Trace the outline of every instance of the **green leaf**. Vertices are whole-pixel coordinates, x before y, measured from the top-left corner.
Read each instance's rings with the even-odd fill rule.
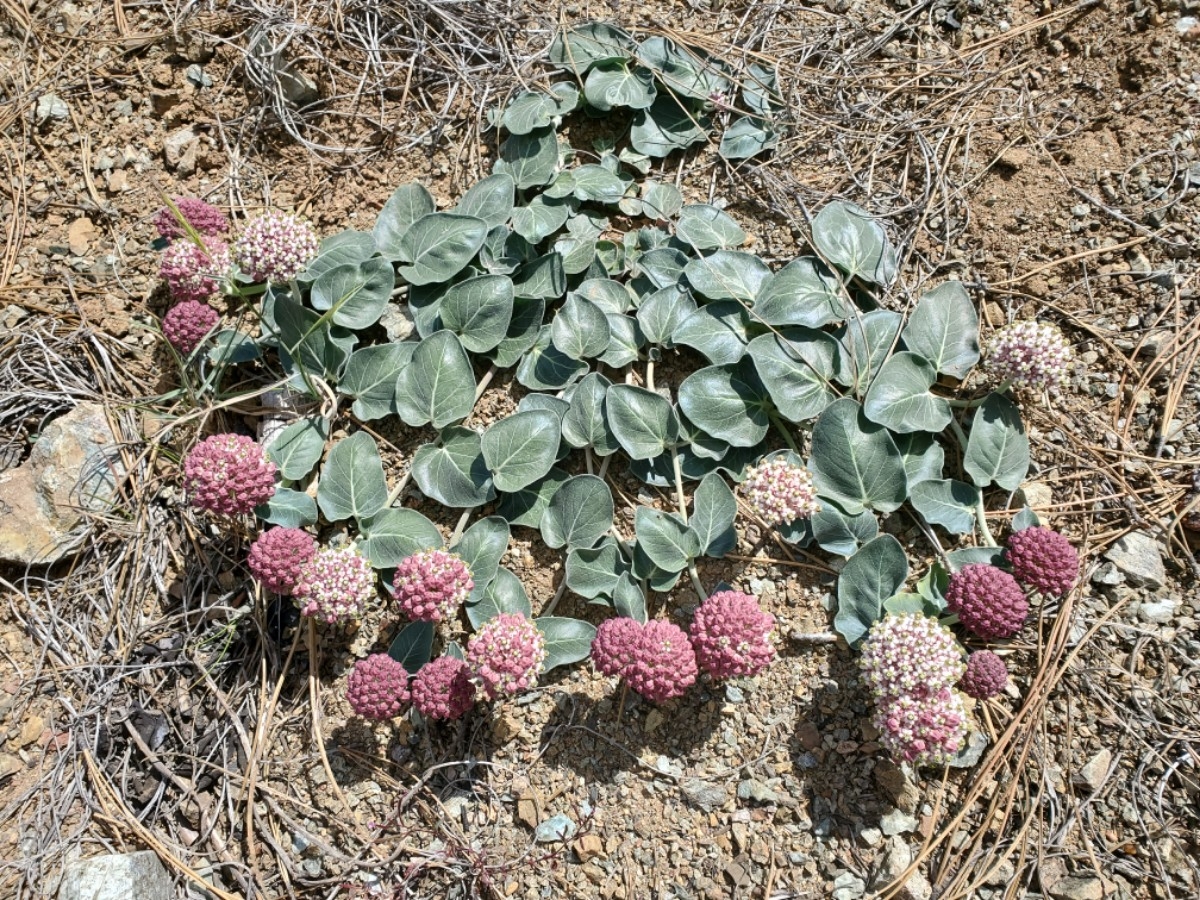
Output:
[[[695,425],[710,435],[737,447],[753,446],[763,439],[769,427],[768,409],[770,401],[766,391],[751,366],[743,364],[712,366],[698,370],[686,378],[679,388],[679,401],[681,409]]]
[[[275,492],[267,503],[256,507],[254,511],[255,515],[266,522],[282,527],[299,528],[315,524],[317,520],[317,506],[314,500],[305,493],[293,489],[277,487]]]
[[[384,259],[394,262],[405,257],[401,248],[401,240],[416,221],[436,211],[436,202],[427,189],[419,183],[413,182],[396,189],[381,211],[373,230],[374,241]]]
[[[872,382],[865,399],[863,409],[867,418],[898,433],[909,433],[915,431],[939,433],[949,425],[952,415],[949,405],[945,399],[934,396],[929,390],[938,377],[933,365],[923,357],[909,351],[903,351],[894,354],[885,362]]]
[[[505,336],[489,355],[498,368],[511,368],[534,344],[538,338],[545,309],[545,303],[542,299],[515,297],[513,305],[513,313]]]
[[[886,534],[875,538],[866,544],[848,560],[840,575],[838,583],[838,609],[834,622],[835,629],[854,647],[866,636],[872,624],[882,616],[883,603],[903,586],[908,574],[908,563],[903,549],[895,537]]]
[[[358,432],[334,444],[330,451],[319,482],[317,499],[322,513],[331,523],[353,517],[361,521],[370,517],[384,507],[388,493],[382,462],[375,441],[366,432]]]
[[[550,326],[542,326],[535,342],[528,352],[521,358],[516,375],[519,383],[530,390],[547,391],[556,391],[564,388],[587,372],[588,366],[586,362],[568,357],[552,344]]]
[[[384,508],[361,523],[363,541],[359,548],[370,560],[373,567],[379,569],[395,566],[409,556],[421,550],[440,548],[443,543],[442,536],[434,524],[415,510],[399,508]]]
[[[321,459],[328,434],[328,422],[320,417],[310,417],[294,422],[283,429],[268,446],[268,456],[276,465],[282,478],[289,481],[297,481],[306,477]]]
[[[577,76],[582,76],[592,65],[604,61],[630,58],[635,47],[634,39],[621,28],[603,22],[591,22],[575,26],[557,34],[548,51],[548,58],[552,64],[566,68]]]
[[[475,522],[466,530],[457,543],[450,547],[450,551],[458,555],[469,567],[476,589],[482,593],[481,588],[490,583],[497,575],[500,562],[507,550],[510,538],[509,524],[500,516],[489,516]]]
[[[713,94],[726,92],[732,87],[723,65],[706,55],[702,56],[664,37],[653,36],[639,43],[636,56],[644,65],[650,68],[671,94],[680,95],[707,102]]]
[[[1014,533],[1028,528],[1035,527],[1041,524],[1040,520],[1036,513],[1029,507],[1025,506],[1014,516],[1011,522],[1011,529]]]
[[[886,429],[866,419],[859,404],[847,397],[833,402],[819,417],[813,429],[809,468],[820,495],[833,497],[847,513],[854,515],[866,508],[888,513],[897,509],[907,497],[907,485],[902,457]]]
[[[330,323],[314,312],[303,307],[286,295],[277,295],[274,305],[274,313],[281,347],[294,362],[309,373],[335,383],[349,353],[346,341],[339,341],[332,332]]]
[[[553,129],[547,127],[535,129],[527,134],[510,136],[500,147],[500,158],[493,167],[496,173],[512,176],[518,190],[545,185],[552,180],[560,162],[560,154],[557,137]]]
[[[643,300],[637,311],[637,320],[648,341],[669,348],[674,346],[673,334],[692,313],[698,308],[695,300],[687,289],[677,284],[672,284],[651,294]],[[651,251],[657,253],[664,251]]]
[[[546,655],[543,672],[547,672],[557,667],[575,663],[588,657],[596,632],[596,627],[582,620],[562,617],[543,617],[532,620],[544,636]]]
[[[564,272],[568,275],[576,275],[587,272],[596,256],[597,242],[590,238],[564,237],[555,242],[554,249],[562,258],[562,265]]]
[[[619,444],[608,422],[606,414],[606,392],[612,383],[600,373],[592,372],[585,376],[576,387],[571,397],[570,406],[562,420],[562,436],[574,448],[592,447],[599,456],[607,456],[619,449]]]
[[[649,109],[641,109],[636,113],[630,132],[630,141],[635,150],[650,157],[661,158],[678,149],[683,149],[693,144],[706,140],[711,121],[709,116],[697,110],[691,109],[670,95],[662,94],[657,97]]]
[[[742,94],[744,106],[752,113],[763,118],[769,118],[777,109],[784,107],[784,100],[778,89],[778,73],[774,67],[769,68],[758,63],[751,63],[747,69],[747,74],[742,83]]]
[[[982,488],[994,483],[1009,491],[1016,491],[1024,480],[1030,466],[1030,446],[1018,408],[1010,401],[998,393],[990,393],[976,413],[973,419],[963,462],[964,468],[978,487]]]
[[[225,329],[216,333],[207,354],[209,360],[216,369],[251,361],[262,357],[262,351],[257,341],[251,336],[229,329]]]
[[[902,338],[907,349],[923,357],[930,362],[936,371],[961,380],[980,359],[979,334],[979,320],[974,305],[960,281],[949,281],[922,296],[904,328]]]
[[[730,300],[710,302],[700,307],[680,323],[672,335],[674,343],[692,347],[707,357],[711,363],[718,365],[735,363],[744,356],[750,340],[750,317],[742,303]]]
[[[648,582],[650,590],[661,593],[667,592],[673,589],[678,582],[681,575],[680,571],[669,572],[657,567],[646,554],[640,543],[634,542],[634,562],[632,572],[634,578]]]
[[[658,568],[667,572],[679,572],[684,570],[702,550],[698,534],[673,513],[666,513],[640,505],[635,512],[635,529],[638,545]]]
[[[601,62],[592,68],[584,82],[584,96],[591,105],[603,112],[622,107],[643,110],[651,106],[657,95],[652,71],[641,67],[631,67],[625,62]]]
[[[521,91],[512,101],[504,111],[500,125],[513,134],[527,134],[533,130],[551,125],[558,112],[556,100],[546,93],[534,91]]]
[[[849,365],[844,377],[839,373],[839,381],[855,388],[856,393],[863,393],[869,386],[893,347],[903,319],[898,313],[881,309],[851,317],[834,333],[846,349],[845,357]]]
[[[851,203],[834,200],[821,209],[812,221],[813,243],[824,258],[850,276],[874,285],[886,286],[894,280],[897,272],[896,254],[883,227],[864,210]]]
[[[551,325],[551,339],[555,347],[569,358],[577,360],[599,356],[607,349],[610,337],[608,323],[605,313],[593,303],[575,294],[571,294],[556,314]]]
[[[952,572],[957,572],[967,565],[984,564],[999,567],[1004,564],[1004,552],[1002,548],[986,547],[973,547],[951,551],[945,556]]]
[[[716,249],[731,249],[742,245],[747,240],[747,235],[729,215],[716,207],[705,204],[695,204],[682,207],[676,227],[676,235],[679,240],[690,245],[697,251]]]
[[[429,336],[418,344],[408,365],[399,376],[396,396],[397,410],[402,420],[411,427],[419,427],[431,423],[439,429],[468,417],[474,405],[475,380],[470,361],[457,336],[449,331],[443,330]]]
[[[477,432],[458,426],[443,429],[437,444],[426,444],[419,447],[413,457],[411,469],[413,477],[422,493],[445,506],[456,508],[474,508],[494,499],[495,493],[491,475],[481,452],[481,438]]]
[[[774,127],[759,118],[745,116],[735,119],[722,135],[718,153],[727,160],[739,160],[748,159],[778,145],[779,136]]]
[[[720,559],[736,545],[736,534],[733,527],[737,512],[736,500],[732,491],[718,474],[710,473],[702,479],[693,496],[693,512],[689,522],[691,529],[696,533],[703,555]]]
[[[356,398],[352,408],[354,415],[365,421],[376,419],[395,413],[396,388],[399,375],[410,361],[417,345],[413,342],[379,344],[362,348],[351,354],[338,387],[339,392]]]
[[[430,661],[435,633],[435,623],[421,621],[409,623],[403,627],[390,645],[388,653],[391,658],[402,664],[410,676],[415,676],[425,664]]]
[[[612,593],[612,599],[614,608],[619,615],[631,618],[643,624],[648,620],[645,597],[629,573],[622,573]]]
[[[560,440],[560,419],[554,413],[544,410],[530,410],[516,413],[492,424],[482,435],[482,450],[485,461],[492,473],[497,490],[508,492],[520,490],[544,477],[555,462]]]
[[[661,247],[646,251],[637,259],[637,269],[651,281],[656,288],[675,287],[681,278],[689,258],[681,251],[673,247]]]
[[[475,353],[483,353],[494,349],[504,339],[512,317],[514,298],[513,280],[504,275],[483,275],[460,281],[449,288],[442,300],[439,311],[444,328],[456,334],[465,350]]]
[[[684,275],[697,293],[714,300],[739,300],[747,303],[752,302],[762,286],[771,276],[771,271],[757,255],[735,251],[719,250],[705,257],[692,260],[685,266]]]
[[[399,244],[402,264],[398,272],[409,284],[422,285],[447,281],[464,269],[480,249],[487,235],[489,227],[482,219],[450,213],[432,213],[416,221],[405,233]]]
[[[527,263],[519,267],[513,275],[514,293],[517,298],[536,299],[556,299],[563,296],[566,291],[566,280],[562,257],[558,252],[551,252]]]
[[[557,200],[538,194],[527,206],[516,208],[512,214],[512,226],[514,231],[532,244],[536,244],[562,228],[571,213],[574,201],[569,199]]]
[[[606,537],[597,548],[589,549],[572,549],[568,554],[565,566],[566,587],[583,598],[590,600],[600,597],[610,597],[616,587],[620,577],[628,569],[614,539]]]
[[[861,545],[875,538],[878,533],[878,523],[873,513],[867,510],[853,516],[844,513],[831,502],[823,502],[820,509],[809,521],[812,534],[815,541],[825,551],[847,557],[853,555]]]
[[[327,271],[313,282],[310,294],[310,300],[314,308],[321,311],[330,311],[333,324],[352,329],[364,329],[376,323],[384,312],[395,284],[395,279],[391,262],[377,257],[356,263],[339,266]]]
[[[463,195],[455,209],[455,213],[461,216],[472,217],[482,220],[491,228],[502,225],[508,221],[514,210],[514,195],[515,183],[511,175],[504,173],[497,173],[481,180],[468,189]]]
[[[921,432],[914,432],[910,434],[892,436],[903,458],[907,484],[914,485],[923,481],[942,478],[944,462],[944,451],[931,434]]]
[[[643,208],[643,215],[647,218],[654,220],[667,220],[678,214],[683,204],[683,196],[679,189],[671,184],[659,182],[644,182],[641,189],[641,197]]]
[[[612,527],[614,507],[611,493],[606,483],[596,476],[581,475],[570,478],[562,484],[552,497],[539,525],[543,540],[552,549],[563,547],[591,547]]]
[[[525,590],[519,579],[508,568],[500,567],[483,592],[482,598],[477,602],[468,602],[466,609],[468,618],[473,628],[477,630],[488,621],[503,613],[518,614],[528,618],[532,616],[532,606]]]
[[[975,510],[979,497],[979,489],[964,482],[948,479],[940,479],[921,482],[911,487],[909,499],[915,509],[930,523],[942,526],[953,534],[971,534],[975,528],[976,518]]]
[[[634,302],[634,297],[628,288],[620,282],[610,279],[589,279],[584,281],[574,290],[573,294],[591,302],[601,309],[604,313],[621,315],[630,310]]]
[[[328,271],[341,265],[358,263],[374,256],[377,249],[374,238],[368,233],[347,229],[321,241],[318,256],[307,264],[303,272],[297,276],[297,281],[303,284],[310,284]]]
[[[831,403],[839,397],[831,382],[834,374],[835,360],[840,348],[836,341],[824,332],[794,329],[788,341],[777,334],[764,334],[752,340],[747,350],[757,372],[776,407],[786,419],[798,423],[817,417]]]
[[[633,460],[648,459],[659,455],[678,438],[678,420],[669,401],[661,395],[643,388],[621,384],[608,386],[605,398],[605,409],[609,425],[618,443]]]
[[[503,495],[497,509],[497,513],[511,524],[533,528],[540,528],[542,517],[553,495],[570,476],[561,469],[552,468],[546,477],[519,491]]]
[[[816,328],[846,319],[848,312],[840,283],[835,273],[816,257],[802,257],[789,263],[764,282],[754,300],[753,316],[765,324],[778,327],[794,325]]]

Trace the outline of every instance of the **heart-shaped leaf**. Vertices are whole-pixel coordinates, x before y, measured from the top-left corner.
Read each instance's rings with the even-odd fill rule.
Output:
[[[547,672],[557,667],[575,663],[588,657],[596,632],[596,627],[582,620],[563,617],[540,617],[533,620],[545,639],[545,647],[546,655],[543,672]]]
[[[602,112],[621,107],[644,110],[653,103],[657,94],[653,74],[650,70],[621,61],[599,63],[591,69],[584,83],[584,96],[591,105]]]
[[[943,473],[944,461],[944,451],[931,434],[923,432],[914,432],[909,434],[893,435],[893,439],[902,455],[908,485],[914,485],[927,480],[940,479]]]
[[[366,421],[377,419],[396,412],[396,390],[399,374],[409,363],[417,345],[413,342],[374,345],[362,348],[351,354],[338,387],[339,392],[356,398],[351,410],[355,416]]]
[[[569,358],[578,360],[598,356],[607,349],[610,335],[607,319],[604,312],[593,303],[575,294],[571,294],[555,316],[551,326],[551,339],[555,347]]]
[[[304,271],[297,276],[297,281],[303,284],[311,284],[328,271],[341,265],[358,263],[375,256],[377,248],[373,235],[348,228],[321,241],[318,256],[308,263]]]
[[[513,134],[527,134],[535,129],[549,126],[558,113],[556,100],[548,94],[536,91],[521,91],[512,101],[504,111],[501,120],[501,126]]]
[[[651,294],[643,300],[637,311],[637,320],[648,341],[669,348],[674,346],[673,334],[691,314],[697,311],[697,303],[688,290],[677,284],[672,284]]]
[[[522,190],[547,184],[553,179],[559,165],[560,157],[557,137],[552,127],[535,128],[527,134],[512,135],[501,144],[500,157],[493,168],[497,174],[506,174],[513,178],[517,188]]]
[[[776,146],[780,136],[774,127],[762,119],[748,116],[736,118],[723,133],[719,147],[719,154],[727,160],[737,160],[748,159]]]
[[[489,225],[480,218],[449,213],[433,213],[418,220],[406,231],[399,244],[402,264],[398,273],[411,284],[422,285],[447,281],[464,269],[481,248],[489,230]]]
[[[604,204],[615,204],[624,196],[627,185],[621,178],[599,165],[587,164],[573,169],[574,196],[581,201],[591,201]],[[593,76],[599,74],[600,70],[593,70]]]
[[[554,494],[570,477],[565,471],[553,467],[545,478],[519,491],[503,495],[496,512],[511,524],[534,528],[539,528],[543,514]]]
[[[321,459],[328,434],[328,422],[320,417],[309,417],[290,424],[279,433],[268,447],[268,456],[275,463],[282,478],[289,481],[296,481],[306,477]]]
[[[516,375],[519,383],[530,390],[545,391],[561,390],[587,372],[588,366],[585,361],[573,359],[555,347],[552,342],[551,326],[542,326],[533,345],[520,360]]]
[[[652,282],[656,288],[664,288],[676,286],[679,281],[688,262],[688,257],[681,251],[673,247],[661,247],[649,250],[638,257],[637,270]]]
[[[644,182],[641,190],[642,212],[645,217],[655,220],[667,220],[679,213],[683,204],[683,196],[679,189],[671,184],[659,182]]]
[[[685,569],[702,550],[699,536],[675,514],[667,513],[640,505],[635,512],[635,529],[638,545],[658,568],[667,572],[679,572]]]
[[[569,199],[556,200],[538,194],[527,206],[516,208],[512,214],[512,229],[532,244],[538,243],[557,231],[565,224],[572,210],[573,200]]]
[[[419,447],[414,455],[411,468],[412,475],[422,493],[446,506],[454,508],[474,508],[494,499],[495,493],[492,478],[482,454],[480,435],[472,430],[456,426],[444,429],[437,444],[426,444]]]
[[[606,389],[605,406],[608,423],[619,444],[632,459],[647,459],[659,455],[678,439],[678,421],[670,402],[661,395],[643,388],[621,384],[613,384]]]
[[[920,355],[930,362],[936,371],[958,379],[963,379],[980,358],[978,313],[960,281],[949,281],[922,296],[903,330],[902,338],[907,349]]]
[[[949,425],[952,415],[949,405],[945,399],[935,396],[929,391],[938,376],[931,362],[916,353],[902,351],[889,357],[873,380],[865,398],[863,409],[867,418],[898,433],[918,431],[939,433]]]
[[[831,502],[823,502],[820,508],[808,522],[814,540],[825,551],[847,557],[853,555],[861,545],[878,536],[878,523],[873,513],[866,510],[854,516],[844,513]]]
[[[315,524],[317,520],[317,506],[314,500],[305,493],[293,489],[277,487],[273,495],[268,502],[255,508],[254,512],[257,517],[269,523],[282,527],[299,528]]]
[[[694,109],[667,93],[657,97],[649,109],[641,109],[636,113],[630,132],[630,141],[635,150],[650,157],[661,158],[678,149],[682,149],[706,139],[711,122],[710,118],[698,109]]]
[[[478,629],[485,623],[502,613],[522,615],[527,618],[532,617],[532,606],[525,590],[519,579],[507,568],[500,566],[477,602],[468,602],[466,609],[468,618],[473,628]]]
[[[566,68],[577,76],[581,76],[594,64],[603,61],[625,59],[631,56],[636,46],[632,37],[621,28],[603,22],[592,22],[572,27],[557,34],[548,51],[548,58],[555,65]]]
[[[509,368],[516,364],[524,354],[532,348],[538,338],[545,309],[545,301],[538,299],[515,297],[513,304],[512,316],[504,338],[489,355],[498,368]]]
[[[870,628],[882,615],[884,602],[902,587],[908,575],[908,562],[902,547],[895,537],[884,533],[866,544],[848,560],[840,575],[838,583],[838,608],[834,623],[835,629],[853,646],[858,644],[866,635]]]
[[[731,85],[723,65],[707,55],[701,55],[664,37],[655,35],[641,42],[637,50],[638,59],[652,70],[671,93],[709,102],[713,95],[727,92]]]
[[[1025,479],[1030,463],[1030,445],[1017,406],[998,393],[990,393],[976,413],[972,422],[963,464],[964,468],[978,487],[982,488],[994,483],[1009,491],[1016,491]]]
[[[736,500],[731,490],[722,478],[715,473],[710,473],[702,479],[693,496],[693,512],[688,524],[698,537],[701,551],[704,555],[720,559],[736,545],[736,534],[733,527],[737,511]]]
[[[949,479],[939,479],[922,482],[912,486],[909,499],[915,509],[930,523],[942,526],[953,534],[969,534],[974,531],[976,520],[975,508],[979,500],[979,489],[965,482]]]
[[[500,516],[489,516],[474,523],[467,529],[458,542],[448,548],[466,563],[472,575],[476,590],[480,590],[496,577],[500,562],[508,547],[510,536],[509,524]]]
[[[754,300],[753,316],[768,325],[779,327],[791,325],[819,328],[829,323],[844,320],[848,314],[845,298],[836,274],[822,262],[814,257],[803,257],[789,263],[764,282]]]
[[[848,364],[837,378],[844,384],[854,387],[856,393],[861,394],[865,392],[894,346],[903,318],[895,312],[879,309],[860,315],[851,316],[835,333],[845,349],[844,355]]]
[[[679,401],[681,409],[695,425],[709,434],[735,447],[752,446],[762,440],[769,427],[768,409],[770,405],[769,396],[750,364],[711,366],[698,370],[686,378],[679,388]]]
[[[551,252],[519,267],[513,275],[514,293],[517,298],[544,299],[548,300],[560,298],[566,291],[566,276],[561,255],[556,252]]]
[[[680,241],[690,245],[697,251],[716,249],[731,249],[742,245],[747,240],[747,235],[729,215],[716,207],[705,204],[695,204],[682,207],[676,227],[676,234]]]
[[[544,410],[530,410],[516,413],[492,424],[484,433],[482,439],[482,450],[485,461],[492,473],[497,490],[508,492],[520,490],[544,477],[555,462],[560,442],[560,419],[552,412]]]
[[[478,218],[484,221],[490,228],[502,225],[510,218],[514,208],[514,192],[515,184],[511,175],[504,173],[497,173],[477,182],[464,193],[455,210],[458,215]]]
[[[606,394],[611,382],[601,374],[593,372],[585,376],[575,388],[570,401],[570,406],[562,420],[562,435],[571,446],[577,448],[592,447],[599,456],[607,456],[619,449],[619,444],[609,424],[606,412]]]
[[[827,333],[805,329],[792,329],[787,340],[777,334],[764,334],[751,341],[748,351],[757,372],[776,407],[787,420],[799,423],[816,417],[839,396],[831,383],[836,367],[835,361],[841,347]]]
[[[744,252],[719,250],[705,257],[692,260],[685,266],[684,275],[697,293],[714,300],[737,300],[748,303],[753,301],[762,286],[771,276],[770,270],[758,256]]]
[[[368,557],[373,567],[379,569],[396,566],[404,559],[421,550],[442,547],[443,540],[436,526],[424,516],[414,510],[398,508],[385,508],[361,523],[363,540],[360,544],[360,550]]]
[[[735,363],[744,356],[750,340],[750,317],[743,304],[736,301],[723,300],[705,304],[692,313],[678,325],[672,336],[674,342],[696,349],[716,365]]]
[[[619,578],[615,587],[612,592],[612,598],[613,606],[618,615],[627,617],[644,624],[648,619],[645,597],[633,578],[629,573],[623,573]]]
[[[864,210],[852,203],[834,201],[825,205],[814,218],[812,224],[813,242],[824,258],[851,277],[861,279],[869,284],[885,286],[893,281],[897,272],[897,259],[895,251],[883,227]]]
[[[390,261],[376,257],[355,263],[338,266],[326,272],[313,282],[310,294],[310,301],[316,310],[329,311],[333,324],[352,329],[364,329],[376,323],[385,310],[396,281]]]
[[[361,521],[370,517],[384,507],[388,494],[382,463],[375,441],[366,432],[357,432],[333,445],[323,469],[318,488],[317,500],[323,515],[332,523],[353,517]]]
[[[404,258],[404,253],[401,249],[401,239],[416,221],[436,211],[436,202],[427,189],[418,182],[399,186],[393,193],[380,213],[373,230],[374,242],[383,258],[392,262]]]
[[[293,366],[298,366],[308,373],[317,375],[328,381],[336,382],[354,341],[353,336],[348,340],[340,339],[333,332],[331,323],[316,313],[302,306],[286,295],[280,294],[275,297],[273,311],[281,348],[293,362]],[[299,385],[304,386],[303,380],[299,379]]]
[[[442,300],[439,311],[444,328],[457,335],[463,347],[470,352],[481,353],[492,350],[504,339],[512,317],[514,298],[513,280],[504,275],[483,275],[462,281],[450,287]]]
[[[610,597],[617,584],[621,574],[627,572],[628,568],[614,538],[606,538],[594,549],[574,549],[569,552],[565,566],[565,575],[567,587],[576,594],[590,600],[600,597]]]
[[[396,402],[399,416],[409,426],[418,427],[431,423],[438,429],[467,417],[474,406],[475,380],[470,361],[457,336],[449,331],[443,330],[429,336],[418,344],[408,365],[400,374],[397,384]]]
[[[410,676],[414,676],[431,660],[435,629],[433,622],[418,621],[406,624],[397,635],[390,646],[388,653],[391,658],[402,664]]]
[[[552,497],[541,519],[540,528],[543,540],[552,549],[563,547],[591,547],[612,527],[614,507],[611,493],[606,483],[596,476],[580,475],[571,478],[561,485]]]
[[[848,514],[855,515],[867,508],[890,513],[898,508],[907,497],[907,484],[902,457],[886,429],[866,419],[859,404],[847,397],[833,402],[819,417],[813,429],[809,468],[820,495],[833,497]]]
[[[634,304],[635,298],[631,291],[621,282],[610,279],[589,279],[580,283],[573,294],[594,304],[606,314],[623,314],[629,311]]]

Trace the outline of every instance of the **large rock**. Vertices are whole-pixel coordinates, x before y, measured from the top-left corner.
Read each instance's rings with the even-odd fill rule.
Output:
[[[99,856],[73,862],[66,865],[57,900],[172,900],[174,893],[172,880],[153,851],[140,851],[126,854]]]
[[[1162,586],[1166,579],[1160,544],[1146,532],[1134,531],[1123,536],[1117,540],[1105,555],[1126,577],[1131,584],[1155,589]]]
[[[76,532],[85,512],[105,512],[111,507],[118,484],[125,474],[118,448],[102,406],[94,403],[81,403],[68,413],[50,423],[37,440],[28,459],[17,468],[0,473],[0,560],[24,565],[54,563],[77,548],[81,536]]]

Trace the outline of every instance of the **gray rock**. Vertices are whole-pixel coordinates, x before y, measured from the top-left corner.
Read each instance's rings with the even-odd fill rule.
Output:
[[[188,81],[198,88],[205,88],[213,86],[213,79],[205,73],[203,68],[199,64],[194,64],[187,67],[185,74]]]
[[[912,862],[912,851],[901,837],[893,837],[889,842],[887,851],[880,869],[872,881],[871,890],[878,892],[884,892],[902,875]],[[918,872],[914,872],[908,877],[893,896],[899,900],[929,900],[932,893],[932,888],[925,876]]]
[[[69,108],[64,100],[54,94],[47,93],[38,98],[35,113],[37,122],[43,122],[49,119],[63,120],[69,117],[70,113]]]
[[[763,804],[777,803],[779,798],[777,794],[763,782],[756,779],[747,779],[740,782],[737,789],[737,794],[740,799]]]
[[[1117,567],[1111,562],[1105,562],[1098,566],[1091,578],[1092,583],[1107,586],[1116,586],[1124,583],[1125,577]]]
[[[909,814],[899,809],[892,809],[880,819],[880,829],[884,835],[891,836],[915,831],[918,826],[918,821],[915,816]]]
[[[111,507],[118,483],[124,478],[125,470],[102,405],[82,402],[67,414],[51,422],[40,435],[28,459],[17,468],[0,473],[0,560],[24,565],[54,563],[77,548],[81,535],[74,533],[85,512],[107,512]]]
[[[168,166],[177,171],[181,176],[191,174],[195,169],[199,138],[191,128],[187,127],[174,131],[165,138],[163,144],[165,158]]]
[[[862,829],[859,836],[863,843],[870,847],[877,847],[882,841],[882,831],[878,828],[868,827]]]
[[[1105,894],[1104,883],[1100,878],[1091,876],[1083,877],[1067,877],[1057,882],[1050,890],[1050,896],[1059,900],[1103,900]]]
[[[413,316],[407,304],[389,303],[380,319],[380,323],[384,328],[390,342],[402,342],[406,340],[413,334],[415,327]]]
[[[133,105],[131,100],[127,99],[123,99],[113,103],[112,110],[113,115],[120,117],[128,117],[133,115]]]
[[[892,761],[886,758],[879,761],[874,770],[875,780],[880,788],[898,808],[908,813],[915,812],[922,796],[920,791],[906,772]]]
[[[1146,532],[1134,531],[1119,538],[1107,552],[1104,557],[1114,564],[1126,577],[1131,584],[1155,589],[1162,586],[1166,579],[1166,575],[1159,543]]]
[[[832,900],[857,900],[864,895],[866,888],[864,880],[850,872],[843,872],[834,881],[831,896]]]
[[[577,826],[567,815],[559,814],[540,823],[535,830],[535,840],[541,843],[549,843],[570,840],[577,833]]]
[[[1172,597],[1165,597],[1154,601],[1141,603],[1138,607],[1138,614],[1140,618],[1148,623],[1166,625],[1172,622],[1180,605],[1179,599]]]
[[[984,751],[988,745],[988,737],[979,730],[971,730],[968,735],[967,742],[951,760],[948,765],[953,768],[971,768],[978,764],[982,757]]]
[[[1104,784],[1112,759],[1112,754],[1109,749],[1103,748],[1084,765],[1082,769],[1072,777],[1072,782],[1086,787],[1093,791],[1099,790]]]
[[[173,882],[153,851],[140,851],[132,853],[94,857],[69,863],[65,868],[57,900],[128,900],[133,897],[139,900],[170,900],[174,897]]]

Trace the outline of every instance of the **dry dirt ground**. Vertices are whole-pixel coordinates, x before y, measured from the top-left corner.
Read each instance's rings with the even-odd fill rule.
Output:
[[[0,570],[0,715],[0,895],[53,897],[64,860],[107,850],[155,849],[187,897],[458,897],[749,898],[907,896],[1081,900],[1200,897],[1200,646],[1196,546],[1178,520],[1200,465],[1200,306],[1196,300],[1199,72],[1194,0],[827,2],[586,2],[192,3],[0,1],[0,230],[0,470],[19,464],[45,423],[85,398],[104,400],[129,443],[122,512],[92,520],[77,560],[48,569]],[[537,691],[452,729],[364,725],[341,699],[346,668],[389,623],[368,621],[357,635],[326,635],[315,655],[247,594],[244,536],[218,536],[185,510],[176,483],[178,458],[195,429],[163,437],[148,399],[175,386],[153,325],[165,309],[149,218],[164,192],[203,196],[240,214],[271,204],[303,210],[325,234],[371,220],[395,185],[420,178],[444,205],[489,166],[496,147],[482,111],[546,72],[536,58],[560,22],[605,18],[646,34],[665,27],[737,59],[755,52],[779,63],[792,129],[775,155],[733,168],[706,149],[664,166],[690,199],[723,199],[772,264],[791,257],[806,233],[806,214],[837,194],[883,215],[905,261],[897,303],[952,275],[970,284],[988,329],[1033,314],[1061,324],[1078,354],[1071,385],[1050,407],[1026,407],[1036,464],[1025,496],[1084,550],[1081,586],[1035,620],[1011,647],[1012,689],[976,712],[990,740],[976,767],[922,780],[898,770],[874,741],[852,654],[844,646],[806,647],[788,635],[826,628],[835,575],[826,558],[790,557],[767,536],[741,531],[737,555],[703,572],[759,593],[780,622],[781,661],[760,679],[693,693],[661,710],[631,702],[619,718],[610,684],[586,666],[555,673]],[[1154,535],[1168,567],[1164,585],[1138,585],[1104,559],[1112,543],[1131,529]],[[301,115],[263,75],[263,41],[274,42],[312,78],[321,99]],[[541,603],[562,576],[560,561],[519,529],[506,560]],[[534,828],[561,813],[579,829],[571,842],[535,842]],[[483,399],[480,420],[511,407],[511,386],[500,382]],[[669,611],[696,603],[684,586],[668,599]],[[595,617],[568,594],[567,613]]]

